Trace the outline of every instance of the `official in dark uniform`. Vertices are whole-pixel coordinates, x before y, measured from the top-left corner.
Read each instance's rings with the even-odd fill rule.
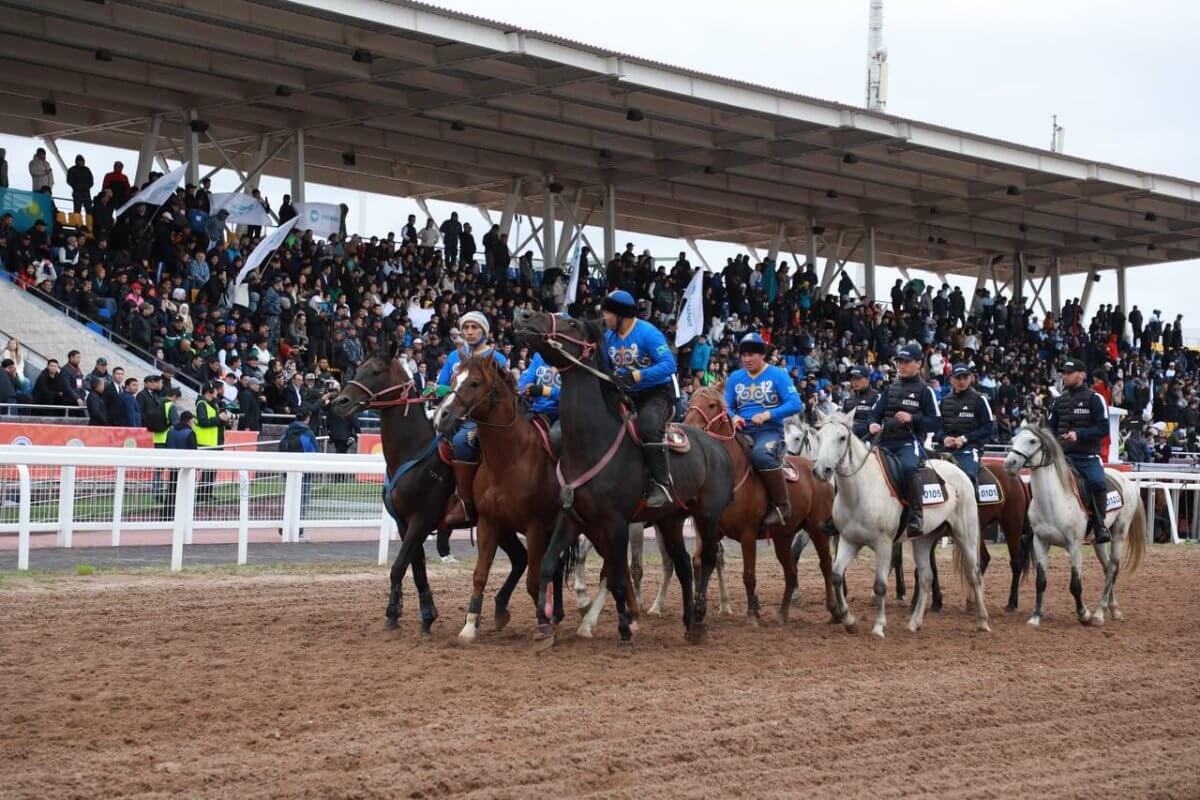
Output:
[[[922,352],[919,345],[911,344],[899,348],[896,357],[898,376],[879,397],[871,414],[868,430],[870,435],[880,434],[879,445],[897,457],[901,470],[901,478],[907,488],[910,511],[906,532],[911,537],[923,535],[923,488],[919,476],[919,471],[925,460],[923,441],[928,434],[938,434],[941,429],[940,411],[936,397],[920,375]]]
[[[981,449],[995,436],[995,421],[989,403],[985,397],[973,388],[974,374],[966,364],[960,363],[953,366],[951,376],[952,392],[943,399],[940,405],[942,424],[941,449],[951,454],[958,466],[970,477],[973,484],[978,488],[978,475],[981,464]]]
[[[866,439],[870,436],[868,430],[871,414],[880,394],[869,384],[870,369],[865,366],[855,365],[849,370],[851,390],[851,394],[843,400],[842,413],[853,414],[853,432],[861,439]]]
[[[1102,397],[1086,384],[1086,369],[1082,360],[1068,359],[1062,367],[1063,391],[1052,403],[1048,425],[1058,438],[1069,461],[1082,478],[1093,509],[1092,531],[1095,543],[1105,543],[1111,541],[1105,522],[1107,489],[1100,447],[1109,430],[1107,405]]]

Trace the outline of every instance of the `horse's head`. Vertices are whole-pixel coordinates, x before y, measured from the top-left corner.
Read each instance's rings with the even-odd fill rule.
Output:
[[[523,340],[540,353],[546,362],[562,371],[579,362],[587,363],[603,348],[603,327],[598,321],[584,320],[543,312],[519,309],[514,314],[514,329]]]
[[[697,389],[692,395],[683,419],[684,423],[695,425],[710,433],[728,435],[732,434],[732,424],[727,412],[727,408],[721,388],[709,386]]]
[[[812,460],[814,456],[817,429],[810,427],[805,423],[800,415],[795,415],[785,420],[784,436],[787,452],[791,455],[803,457]]]
[[[515,392],[510,373],[501,368],[491,353],[483,356],[473,356],[464,361],[451,382],[451,391],[440,403],[433,417],[434,426],[440,433],[450,433],[462,420],[486,421],[497,406],[512,407],[514,415],[517,414]]]
[[[854,445],[853,420],[851,415],[837,413],[829,416],[824,424],[817,432],[815,438],[815,451],[812,458],[814,476],[820,480],[827,481],[832,480],[838,468],[845,462],[850,460]]]
[[[349,417],[368,407],[377,400],[398,400],[413,388],[413,380],[396,357],[400,344],[393,339],[388,350],[372,349],[369,343],[367,356],[354,372],[354,379],[346,382],[344,387],[331,403],[331,407],[335,414],[343,418]]]
[[[1037,468],[1053,461],[1058,445],[1047,432],[1027,423],[1023,423],[1014,433],[1010,445],[1010,449],[1003,462],[1004,469],[1011,475],[1016,475],[1026,468]]]

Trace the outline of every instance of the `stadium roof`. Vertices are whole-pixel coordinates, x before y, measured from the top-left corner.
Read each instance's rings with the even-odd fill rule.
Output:
[[[813,219],[826,249],[853,261],[862,230],[875,228],[877,264],[973,274],[993,254],[1060,260],[1063,273],[1200,258],[1200,183],[1109,165],[671,66],[414,2],[284,0],[100,0],[5,0],[0,60],[0,132],[55,137],[139,149],[150,116],[161,118],[159,154],[178,158],[190,110],[211,127],[199,140],[207,163],[220,163],[222,154],[244,170],[266,158],[266,174],[290,176],[289,137],[303,128],[306,180],[368,191],[430,198],[500,209],[516,177],[522,180],[519,210],[539,216],[547,174],[577,206],[580,219],[603,204],[607,184],[615,185],[617,228],[663,236],[766,245],[783,230],[784,250],[802,251]]]

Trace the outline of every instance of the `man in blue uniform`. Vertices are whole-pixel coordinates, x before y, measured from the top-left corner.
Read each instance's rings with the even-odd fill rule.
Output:
[[[870,384],[870,370],[866,366],[856,365],[849,370],[851,389],[851,394],[843,401],[842,412],[853,414],[853,432],[861,439],[867,439],[869,435],[868,428],[871,414],[878,399],[879,394]]]
[[[532,360],[518,380],[518,391],[531,399],[531,411],[535,414],[543,415],[549,419],[552,424],[557,422],[559,415],[559,399],[561,387],[561,377],[557,369],[545,362],[540,353],[534,353]]]
[[[870,435],[880,434],[880,445],[898,458],[901,468],[901,479],[907,487],[910,512],[906,532],[910,538],[923,535],[923,489],[919,476],[919,469],[923,465],[925,456],[923,441],[927,434],[937,434],[942,428],[937,398],[920,375],[922,352],[919,345],[910,344],[899,348],[896,357],[898,376],[880,396],[872,412],[868,429]]]
[[[991,440],[995,433],[995,423],[988,400],[973,388],[974,374],[966,364],[958,363],[953,366],[951,376],[951,393],[944,398],[940,405],[942,424],[941,446],[946,452],[950,453],[959,467],[970,477],[973,484],[978,488],[978,475],[981,464],[981,448]]]
[[[653,481],[645,499],[648,507],[658,508],[669,502],[670,479],[667,448],[664,442],[665,428],[674,414],[676,362],[663,334],[651,324],[636,317],[636,304],[631,294],[623,290],[616,290],[607,295],[602,305],[606,329],[605,350],[616,381],[631,398],[637,411],[636,427]]]
[[[1073,467],[1083,479],[1093,511],[1091,530],[1096,543],[1110,542],[1110,535],[1105,523],[1107,486],[1100,451],[1101,441],[1109,434],[1108,411],[1104,398],[1087,385],[1085,364],[1078,359],[1068,359],[1062,367],[1063,391],[1052,403],[1049,418],[1049,427],[1056,435]]]
[[[463,342],[448,357],[439,374],[437,387],[428,387],[426,392],[442,399],[454,389],[454,382],[463,362],[472,355],[481,356],[491,354],[501,368],[507,369],[508,363],[504,355],[488,344],[487,339],[490,332],[490,322],[485,315],[477,311],[472,311],[461,316],[459,321]],[[456,491],[464,514],[461,524],[465,526],[474,524],[476,516],[473,498],[473,481],[479,465],[479,448],[476,431],[476,423],[465,419],[452,435],[453,455],[452,467],[455,475]],[[453,523],[460,524],[456,518]]]
[[[766,344],[758,333],[748,333],[740,340],[738,348],[742,369],[735,371],[726,383],[725,400],[735,425],[754,440],[750,462],[766,487],[772,506],[762,523],[764,528],[784,524],[791,512],[789,497],[782,469],[782,459],[784,452],[784,423],[787,418],[802,411],[803,405],[793,381],[785,370],[765,364]]]

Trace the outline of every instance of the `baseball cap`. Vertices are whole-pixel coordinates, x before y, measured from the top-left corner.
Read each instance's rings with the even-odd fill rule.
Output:
[[[1062,371],[1063,373],[1076,372],[1086,372],[1086,365],[1080,359],[1069,358],[1063,362]]]
[[[307,380],[313,380],[317,379],[315,374],[310,372],[310,373],[305,374],[304,379]]]
[[[909,344],[898,349],[896,356],[896,360],[901,361],[920,361],[922,357],[922,351],[919,345]]]
[[[869,378],[870,371],[864,365],[854,365],[849,370],[850,377],[855,379],[862,378]]]
[[[952,369],[952,377],[960,377],[973,374],[973,370],[965,363],[956,363]]]

